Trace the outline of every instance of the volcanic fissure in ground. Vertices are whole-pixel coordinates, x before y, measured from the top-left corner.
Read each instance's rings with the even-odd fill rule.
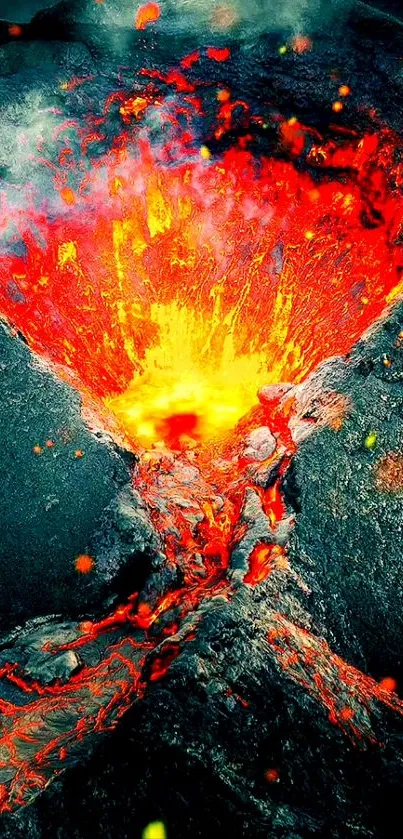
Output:
[[[287,3],[277,12],[268,0],[245,9],[239,4],[73,2],[30,13],[27,4],[0,24],[1,147],[0,152],[0,308],[1,441],[0,835],[6,837],[234,837],[384,836],[389,818],[397,818],[403,773],[402,624],[401,554],[403,473],[402,31],[398,20],[365,4]]]

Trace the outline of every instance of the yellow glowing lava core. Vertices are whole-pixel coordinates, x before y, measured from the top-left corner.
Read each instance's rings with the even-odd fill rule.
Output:
[[[211,339],[211,323],[201,314],[175,301],[168,304],[155,304],[151,305],[150,320],[158,327],[159,339],[155,345],[146,349],[142,373],[136,375],[124,393],[106,400],[106,404],[116,417],[130,439],[146,445],[160,440],[164,421],[173,416],[194,414],[197,418],[197,439],[211,439],[233,427],[250,409],[257,401],[257,390],[267,382],[267,361],[264,354],[257,352],[246,355],[236,355],[231,328],[217,342]]]

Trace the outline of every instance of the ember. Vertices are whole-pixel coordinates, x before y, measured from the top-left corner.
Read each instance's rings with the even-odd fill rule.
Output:
[[[136,17],[135,24],[135,28],[139,30],[143,30],[151,23],[159,19],[161,14],[159,4],[151,2],[141,6],[138,10]]]

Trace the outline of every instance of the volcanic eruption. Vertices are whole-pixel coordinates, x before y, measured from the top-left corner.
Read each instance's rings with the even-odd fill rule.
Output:
[[[195,641],[206,613],[243,599],[245,611],[264,598],[264,619],[259,629],[266,657],[325,711],[329,722],[357,745],[378,743],[373,720],[379,706],[401,716],[403,705],[395,690],[345,661],[311,624],[305,602],[310,590],[300,570],[293,567],[288,548],[299,508],[292,493],[293,459],[300,443],[321,427],[337,436],[353,410],[351,399],[334,389],[311,390],[312,373],[334,356],[350,358],[357,340],[400,298],[402,262],[401,140],[369,107],[361,124],[336,122],[352,92],[347,79],[338,76],[327,122],[320,129],[295,113],[283,113],[272,97],[260,104],[242,97],[231,87],[233,47],[224,41],[183,55],[170,67],[145,66],[106,95],[98,114],[69,115],[69,97],[92,82],[92,76],[69,78],[60,84],[66,98],[65,112],[52,112],[51,137],[38,137],[32,164],[46,179],[1,192],[0,312],[9,327],[25,339],[32,353],[80,394],[85,419],[134,456],[127,506],[131,530],[144,528],[147,572],[138,587],[118,596],[105,614],[28,625],[15,652],[5,640],[0,656],[0,675],[10,692],[0,700],[0,803],[5,813],[30,802],[53,778],[78,760],[87,739],[116,726],[124,713],[166,675],[185,647]],[[389,484],[401,461],[392,452],[378,465],[377,482]],[[85,576],[95,574],[99,557],[83,551],[76,559],[76,572]],[[292,38],[277,57],[291,51],[300,62],[312,43],[301,35],[298,50]],[[52,440],[32,445],[39,464],[56,443]],[[160,17],[155,8],[136,27],[141,30]],[[361,447],[371,450],[377,444],[369,429]],[[246,709],[249,701],[232,687],[229,694]],[[381,364],[387,373],[395,362],[385,352]],[[278,770],[267,768],[266,775],[277,783]]]

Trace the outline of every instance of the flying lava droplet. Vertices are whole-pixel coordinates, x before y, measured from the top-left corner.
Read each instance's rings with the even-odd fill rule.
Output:
[[[396,680],[392,677],[384,677],[380,682],[380,687],[387,691],[392,692],[396,691],[397,685]]]
[[[160,821],[156,821],[149,824],[144,830],[142,835],[143,839],[167,839],[167,835],[164,823]]]
[[[82,574],[86,574],[90,573],[93,569],[95,564],[94,559],[90,556],[86,554],[80,554],[75,561],[75,567],[76,571]]]
[[[160,18],[161,14],[160,8],[158,4],[152,2],[141,6],[138,10],[135,21],[135,28],[138,30],[144,30],[151,23],[156,21]]]
[[[16,24],[9,25],[8,32],[11,37],[21,37],[22,33],[22,27]]]

